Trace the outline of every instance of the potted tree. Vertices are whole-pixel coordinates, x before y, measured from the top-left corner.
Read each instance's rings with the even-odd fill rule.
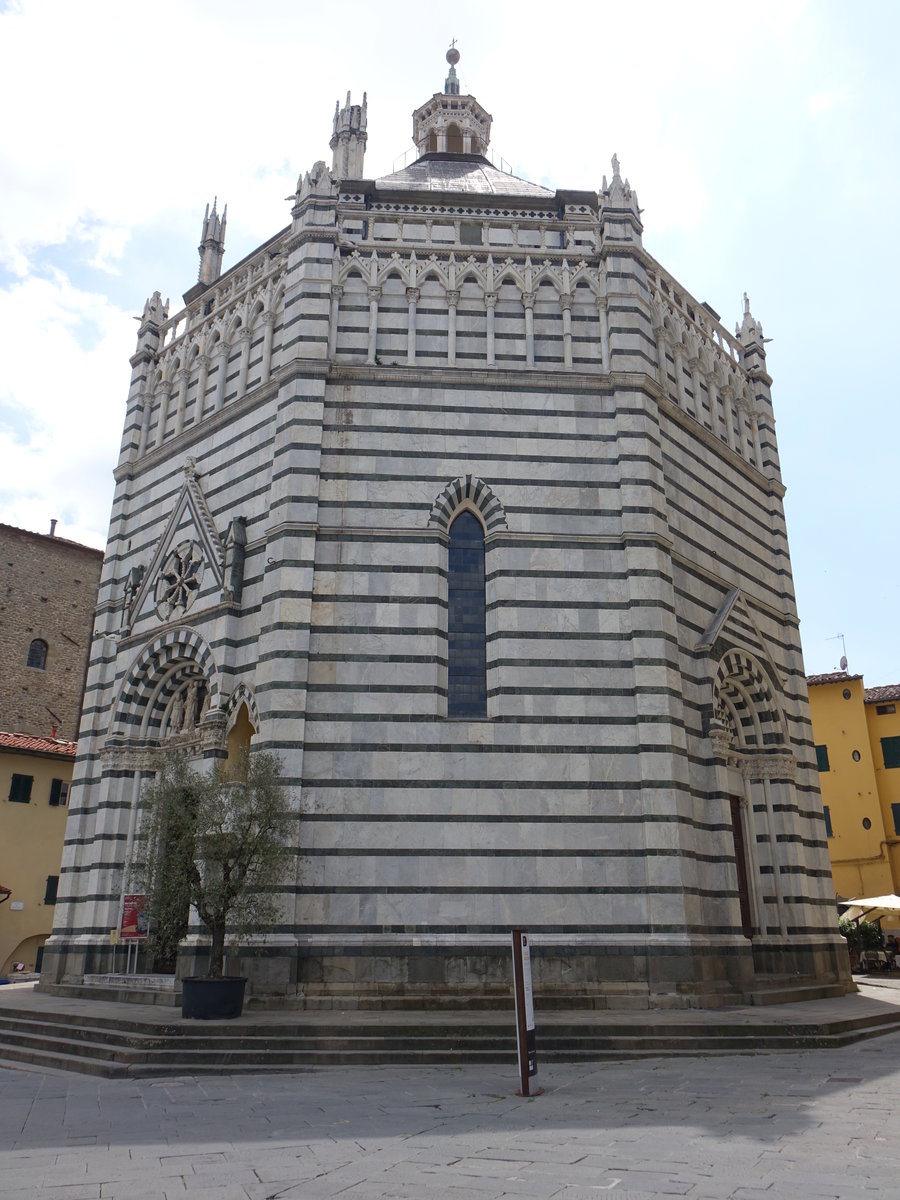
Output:
[[[150,900],[150,944],[158,958],[173,958],[188,928],[190,908],[195,910],[209,937],[209,964],[206,976],[182,979],[182,1016],[200,1019],[229,1018],[241,1015],[246,978],[224,975],[226,934],[241,938],[271,923],[278,913],[273,886],[290,857],[292,814],[278,759],[268,753],[242,754],[236,763],[221,764],[208,776],[193,770],[183,753],[166,756],[156,777],[143,794],[138,871]]]

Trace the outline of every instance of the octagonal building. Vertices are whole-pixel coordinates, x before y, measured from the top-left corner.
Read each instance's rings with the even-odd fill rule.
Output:
[[[206,211],[199,279],[174,315],[155,292],[143,310],[134,357],[53,933],[44,951],[46,985],[110,969],[143,785],[169,747],[207,765],[249,744],[280,755],[297,817],[292,869],[280,882],[281,918],[255,945],[233,946],[232,965],[250,975],[251,989],[309,1003],[441,996],[447,1003],[509,994],[511,927],[529,931],[537,1002],[629,1006],[724,1004],[797,982],[840,993],[848,984],[846,950],[836,920],[792,582],[764,337],[746,301],[733,335],[644,249],[639,204],[615,157],[599,191],[551,191],[498,169],[488,158],[492,118],[474,97],[459,94],[453,50],[445,86],[413,114],[416,161],[385,178],[365,178],[366,102],[335,109],[331,169],[319,161],[299,179],[288,226],[222,274],[226,214]],[[203,940],[196,928],[179,953],[179,974],[203,967]]]

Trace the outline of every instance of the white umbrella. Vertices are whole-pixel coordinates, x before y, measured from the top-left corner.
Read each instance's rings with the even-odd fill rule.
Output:
[[[840,907],[845,909],[842,916],[851,920],[866,919],[876,919],[891,914],[900,913],[900,896],[889,894],[873,897],[853,898],[849,900],[840,902]]]

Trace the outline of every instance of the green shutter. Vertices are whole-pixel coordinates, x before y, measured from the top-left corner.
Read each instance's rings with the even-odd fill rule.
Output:
[[[47,877],[46,887],[45,891],[44,904],[49,905],[56,905],[59,875],[52,875]]]
[[[900,835],[900,803],[893,803],[891,806],[893,818],[895,835]]]
[[[815,746],[817,765],[819,773],[830,771],[827,746],[823,744]]]
[[[33,777],[14,773],[11,778],[9,797],[10,802],[23,803],[29,803],[30,801]]]
[[[895,768],[900,767],[900,736],[881,738],[881,742],[884,764],[885,768]]]
[[[833,830],[830,813],[830,807],[827,805],[823,805],[823,810],[826,829],[826,834],[828,838],[833,837]]]
[[[58,806],[60,803],[60,794],[63,780],[54,778],[52,781],[49,802],[50,806]]]

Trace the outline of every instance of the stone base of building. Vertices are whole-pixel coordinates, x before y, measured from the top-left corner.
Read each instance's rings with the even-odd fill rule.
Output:
[[[844,939],[807,945],[754,945],[744,939],[734,943],[637,945],[584,943],[565,944],[531,940],[531,959],[535,1002],[540,1008],[639,1008],[714,1007],[747,1003],[749,995],[767,987],[838,985],[846,992],[853,989]],[[228,958],[228,971],[247,975],[255,997],[304,997],[313,1005],[319,1002],[439,1006],[473,1005],[494,1000],[507,1001],[511,991],[511,950],[505,941],[501,944],[440,944],[412,946],[393,942],[268,948]],[[205,956],[201,949],[179,955],[179,976],[204,970]]]
[[[535,1004],[541,1008],[709,1008],[750,1003],[768,988],[777,991],[817,986],[853,991],[844,939],[803,944],[751,943],[743,939],[734,943],[700,944],[687,942],[637,945],[586,943],[565,944],[531,940],[531,958]],[[263,945],[226,956],[226,972],[248,977],[250,996],[270,1004],[306,1002],[309,1007],[418,1005],[449,1008],[509,1001],[511,986],[511,952],[507,944],[481,944],[468,938],[465,946],[449,944],[414,945],[372,941],[351,945]],[[80,981],[87,975],[125,969],[124,951],[118,946],[115,963],[111,945],[47,945],[41,980],[49,984]],[[177,977],[204,974],[209,958],[200,945],[184,947],[178,956]]]

